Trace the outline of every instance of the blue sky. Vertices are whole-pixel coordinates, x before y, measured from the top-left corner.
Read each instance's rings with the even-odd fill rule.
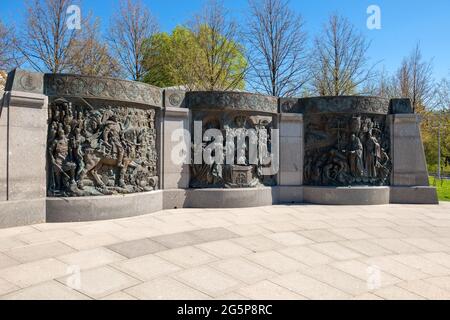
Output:
[[[326,21],[330,13],[336,12],[345,16],[373,42],[368,55],[375,62],[380,61],[380,66],[385,66],[386,70],[390,72],[396,70],[403,57],[409,53],[419,40],[424,57],[428,60],[433,59],[435,78],[450,77],[450,0],[299,0],[290,0],[293,9],[301,13],[306,21],[306,28],[311,38],[319,32]],[[178,24],[183,24],[196,12],[202,7],[203,0],[143,0],[157,18],[163,31],[169,31]],[[82,0],[82,12],[92,11],[95,15],[100,17],[105,26],[116,8],[118,1],[114,0]],[[0,0],[3,20],[20,24],[24,5],[22,0]],[[368,6],[374,4],[381,8],[382,30],[369,30],[366,26],[367,15],[366,11]],[[224,0],[226,6],[238,21],[244,21],[247,10],[247,0]]]

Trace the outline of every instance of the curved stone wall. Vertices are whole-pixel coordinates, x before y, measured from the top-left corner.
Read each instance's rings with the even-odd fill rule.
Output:
[[[320,204],[354,205],[396,203],[437,203],[436,190],[428,186],[426,164],[420,135],[419,118],[412,113],[410,100],[404,99],[387,100],[376,97],[339,97],[279,98],[243,92],[188,92],[172,89],[163,89],[141,83],[115,79],[63,74],[42,74],[15,70],[8,75],[0,115],[0,227],[48,221],[82,221],[119,218],[149,213],[160,210],[187,207],[243,207],[284,203],[310,202]],[[205,164],[203,154],[215,155],[220,151],[232,157],[234,162]],[[228,136],[236,147],[243,141],[242,148],[231,149],[227,141]],[[257,156],[252,159],[250,152],[255,144]],[[200,164],[195,161],[197,152],[201,153]]]

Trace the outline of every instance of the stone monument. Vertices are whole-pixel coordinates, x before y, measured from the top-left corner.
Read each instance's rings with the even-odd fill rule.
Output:
[[[343,97],[281,98],[241,92],[187,92],[171,89],[163,89],[141,83],[115,79],[63,74],[44,74],[13,70],[8,76],[0,105],[0,228],[44,222],[102,220],[151,213],[159,210],[186,207],[243,207],[300,202],[353,205],[399,203],[438,204],[436,190],[428,185],[428,175],[420,132],[420,118],[413,113],[410,100],[355,96]],[[213,161],[204,161],[205,155]]]

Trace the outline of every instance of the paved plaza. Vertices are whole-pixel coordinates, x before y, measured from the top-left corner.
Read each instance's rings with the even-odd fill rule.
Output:
[[[242,209],[190,209],[170,210],[149,215],[118,220],[84,223],[44,224],[0,230],[0,299],[450,299],[450,202],[437,206],[403,205],[369,206],[347,206],[287,205]]]

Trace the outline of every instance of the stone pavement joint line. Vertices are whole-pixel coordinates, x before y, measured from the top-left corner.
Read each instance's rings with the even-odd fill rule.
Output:
[[[118,300],[141,299],[375,299],[450,299],[450,203],[442,203],[438,206],[412,205],[352,206],[282,205],[242,209],[188,209],[170,210],[143,216],[108,221],[44,224],[0,230],[0,299],[99,299]]]

